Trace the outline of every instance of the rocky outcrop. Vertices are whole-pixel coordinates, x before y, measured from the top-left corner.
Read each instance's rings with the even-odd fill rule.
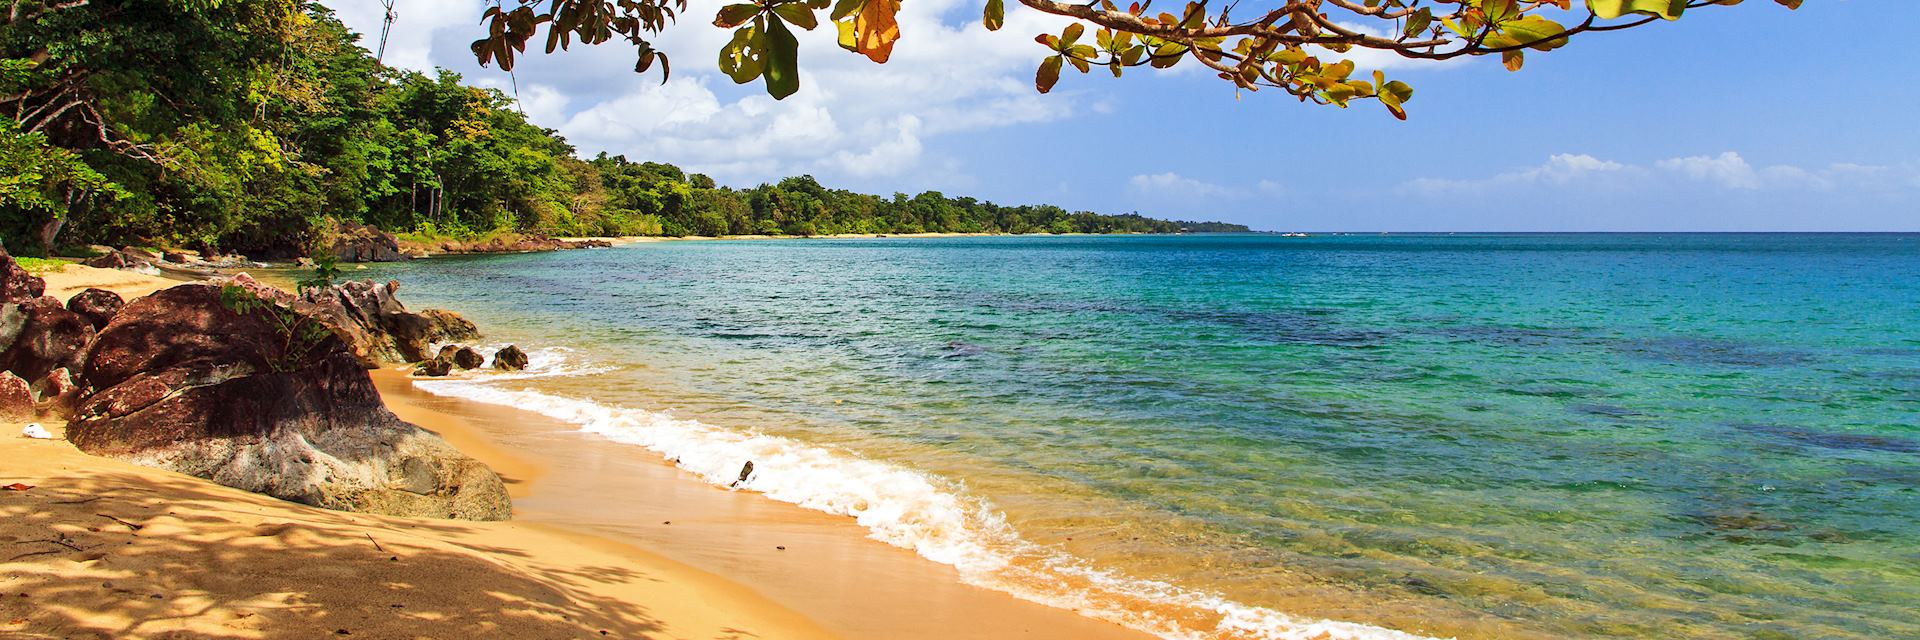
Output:
[[[83,379],[96,390],[82,400],[68,427],[68,438],[85,451],[199,476],[231,486],[321,507],[395,515],[490,520],[508,518],[511,508],[502,482],[489,468],[457,451],[437,437],[397,418],[385,408],[361,362],[336,333],[291,309],[294,296],[239,277],[222,284],[185,284],[132,301],[103,329],[86,354]]]
[[[111,291],[95,288],[88,288],[68,300],[66,308],[89,322],[96,330],[105,326],[108,322],[125,304],[120,295]]]
[[[412,375],[426,377],[443,377],[450,374],[454,366],[450,358],[436,357],[417,364]]]
[[[294,305],[300,311],[317,317],[346,342],[350,351],[363,367],[374,368],[384,363],[425,361],[435,356],[429,351],[434,343],[477,339],[480,333],[474,324],[449,311],[430,309],[417,313],[411,312],[394,296],[400,285],[396,282],[377,284],[372,281],[351,281],[320,288],[308,288]]]
[[[0,372],[0,420],[11,421],[22,421],[31,419],[34,415],[34,401],[28,382],[10,372]]]
[[[24,379],[37,380],[58,367],[77,371],[85,356],[85,348],[95,335],[94,326],[84,318],[66,309],[54,297],[42,296],[22,302],[0,304],[0,370],[10,371]]]
[[[400,251],[397,239],[393,235],[370,226],[347,221],[339,221],[330,236],[327,248],[337,261],[343,263],[366,262],[386,262],[406,260],[410,257]]]
[[[0,248],[0,303],[13,303],[22,302],[43,296],[45,288],[44,279],[32,275],[18,265],[2,246]]]
[[[505,234],[481,240],[471,241],[446,240],[426,245],[424,249],[434,253],[457,254],[496,253],[518,253],[591,248],[602,248],[612,246],[610,242],[596,239],[564,240],[536,234]]]
[[[529,359],[526,353],[514,345],[509,345],[495,352],[493,366],[498,369],[509,371],[516,371],[526,369]]]

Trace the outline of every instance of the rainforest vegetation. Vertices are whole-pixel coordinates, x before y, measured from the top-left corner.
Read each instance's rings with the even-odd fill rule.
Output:
[[[0,22],[0,233],[10,251],[36,255],[87,244],[159,244],[281,258],[307,252],[335,219],[364,222],[394,232],[463,237],[502,231],[555,235],[672,235],[960,232],[1150,232],[1246,230],[1233,224],[1172,222],[1133,215],[1101,215],[1046,205],[1007,206],[933,192],[885,197],[826,188],[807,175],[738,190],[674,166],[601,154],[586,159],[554,132],[530,123],[503,92],[471,86],[449,71],[431,75],[383,67],[325,6],[288,0],[17,0]]]

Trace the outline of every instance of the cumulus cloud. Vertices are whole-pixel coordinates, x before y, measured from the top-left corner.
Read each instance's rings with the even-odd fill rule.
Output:
[[[642,77],[632,73],[634,51],[618,44],[575,48],[570,52],[525,56],[515,71],[523,108],[535,123],[556,129],[581,148],[673,162],[731,183],[749,183],[804,172],[823,172],[851,177],[897,176],[926,166],[924,143],[930,138],[1060,119],[1074,112],[1071,90],[1042,96],[1031,88],[1031,74],[1043,51],[1031,42],[1031,33],[1060,30],[1062,19],[1010,6],[1005,28],[990,33],[962,0],[919,0],[904,4],[899,19],[902,34],[889,63],[881,66],[837,47],[831,23],[799,34],[802,91],[780,102],[766,96],[758,82],[739,87],[717,71],[716,54],[732,34],[705,23],[724,2],[694,0],[676,25],[657,37],[656,46],[671,55],[673,77],[661,85],[657,71]],[[422,70],[438,65],[467,71],[471,80],[506,90],[511,85],[498,69],[475,70],[466,44],[479,34],[477,18],[485,5],[474,0],[400,0],[400,23],[388,48],[387,63]],[[366,0],[339,11],[343,21],[364,33],[377,34],[382,8]],[[1087,108],[1099,114],[1112,108],[1096,102]]]
[[[1424,193],[1471,192],[1528,185],[1577,186],[1594,189],[1657,188],[1717,189],[1736,191],[1766,191],[1771,190],[1824,191],[1840,188],[1879,190],[1920,187],[1920,171],[1912,167],[1894,167],[1845,163],[1810,168],[1786,164],[1755,167],[1737,152],[1728,151],[1715,155],[1699,155],[1662,159],[1645,166],[1606,160],[1585,154],[1556,154],[1540,165],[1480,178],[1457,179],[1419,178],[1403,183],[1401,190]]]

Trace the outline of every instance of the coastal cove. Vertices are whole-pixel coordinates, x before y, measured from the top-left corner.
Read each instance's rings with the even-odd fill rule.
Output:
[[[1714,637],[1730,629],[1854,637],[1904,633],[1915,621],[1893,606],[1916,588],[1897,560],[1913,512],[1899,508],[1910,466],[1912,335],[1897,304],[1835,305],[1829,298],[1911,300],[1915,249],[1910,235],[1676,235],[1024,237],[652,243],[583,252],[452,258],[371,267],[355,275],[403,278],[422,303],[461,309],[488,328],[488,339],[534,346],[536,376],[422,382],[428,393],[536,410],[651,460],[678,459],[679,474],[724,487],[752,460],[756,477],[740,488],[830,513],[855,514],[871,535],[957,569],[960,580],[1176,637],[1263,637],[1328,619],[1424,635],[1466,637]],[[1812,594],[1863,622],[1829,625],[1781,603],[1784,593]],[[1754,307],[1756,273],[1801,273],[1772,291],[1795,305]],[[1800,410],[1807,396],[1856,398],[1843,422]],[[1789,380],[1805,391],[1790,398],[1756,392]],[[1633,469],[1653,458],[1671,475],[1647,478]],[[1757,449],[1765,455],[1735,465],[1724,451]],[[1510,272],[1534,272],[1529,287],[1512,291]],[[1601,319],[1585,315],[1608,308],[1645,310]]]

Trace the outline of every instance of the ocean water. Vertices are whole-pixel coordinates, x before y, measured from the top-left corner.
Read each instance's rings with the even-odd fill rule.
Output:
[[[398,278],[409,305],[452,307],[480,323],[490,340],[534,349],[534,371],[422,383],[427,391],[538,410],[727,484],[750,459],[757,471],[741,490],[857,519],[878,539],[955,566],[968,581],[1174,638],[1920,638],[1920,235],[1575,235],[1127,236],[673,242],[544,254],[434,259],[357,271],[355,277]]]

